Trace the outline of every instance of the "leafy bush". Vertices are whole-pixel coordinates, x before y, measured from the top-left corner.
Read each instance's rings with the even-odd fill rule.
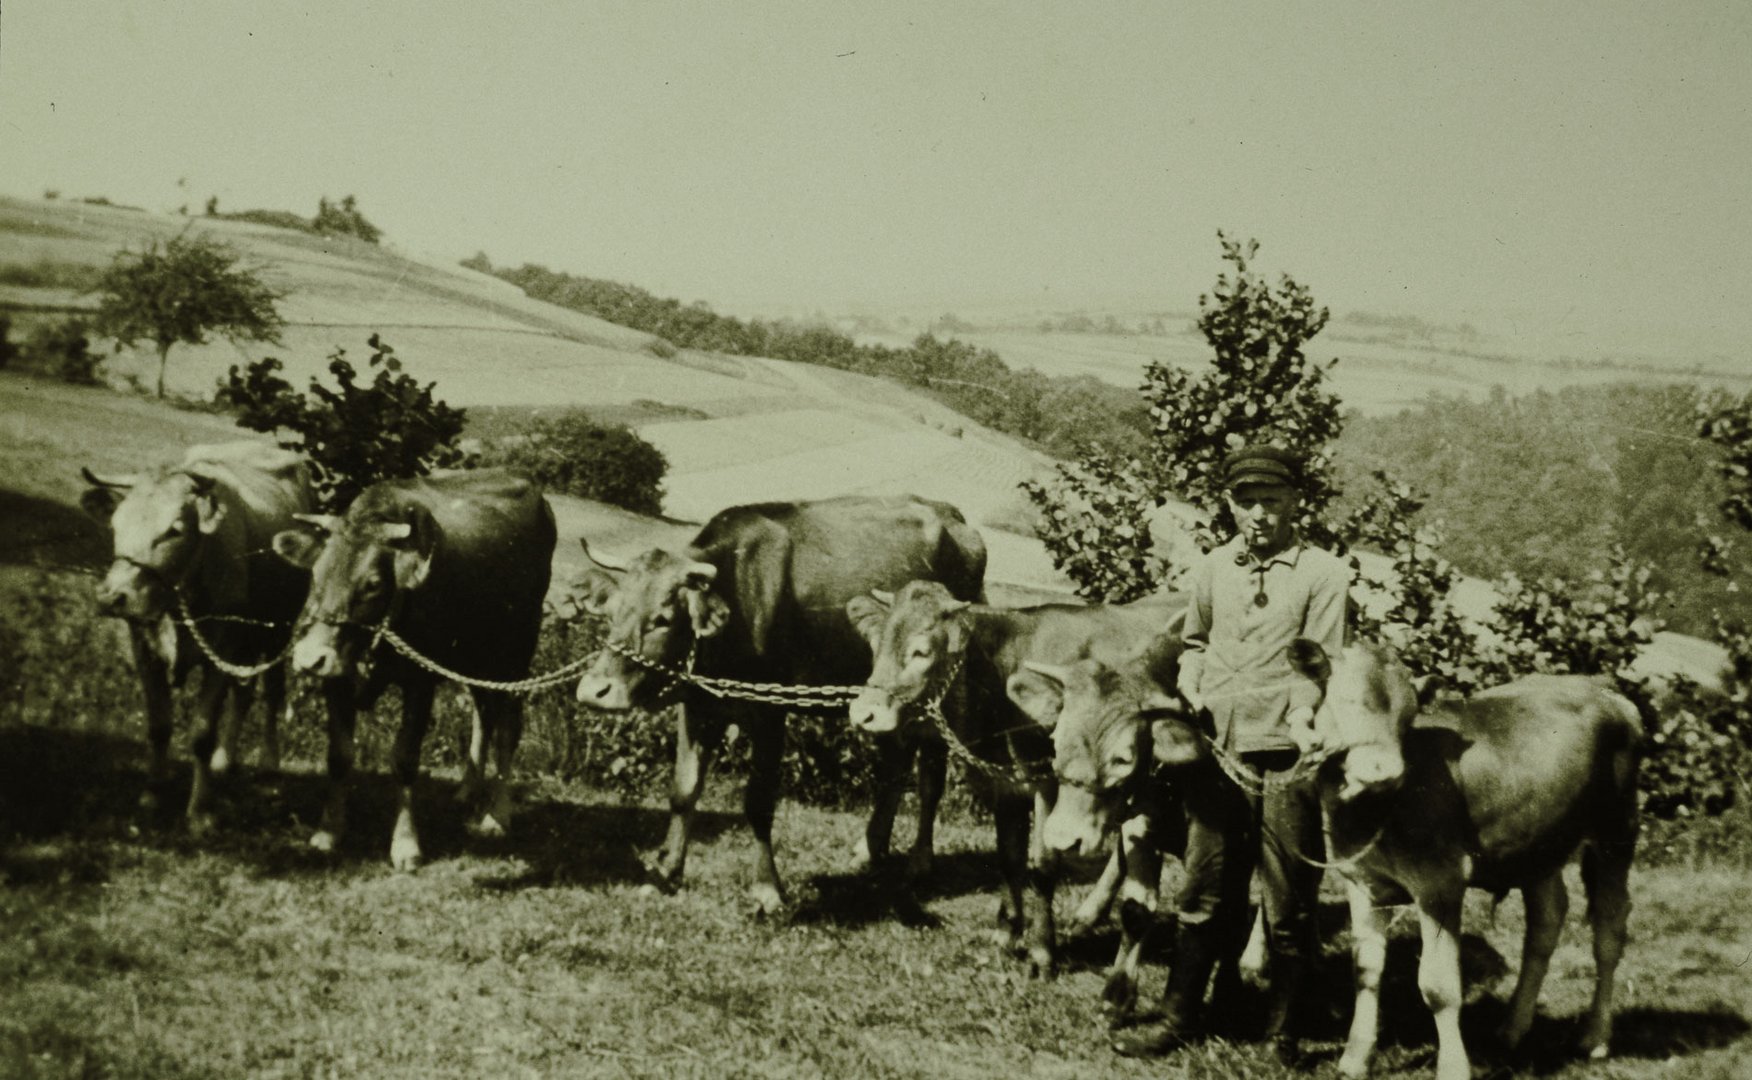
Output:
[[[280,445],[308,456],[315,465],[320,500],[327,511],[342,512],[362,489],[381,480],[424,475],[437,468],[467,467],[474,462],[458,447],[466,413],[433,397],[434,382],[422,385],[405,373],[391,346],[374,333],[367,341],[373,351],[367,366],[375,373],[369,385],[359,385],[357,371],[339,348],[330,356],[329,370],[337,385],[332,390],[313,377],[307,395],[300,395],[277,373],[283,366],[276,358],[263,358],[241,370],[234,364],[216,391],[214,402],[236,413],[237,425],[253,430],[281,434]]]
[[[660,515],[667,462],[661,452],[624,425],[597,423],[583,410],[572,409],[547,417],[537,417],[522,437],[501,440],[482,456],[486,463],[508,467],[532,478],[551,490],[608,503],[643,514]]]
[[[0,264],[0,284],[29,288],[54,289],[87,292],[96,288],[102,277],[102,269],[85,264],[39,259],[33,263],[12,263]]]
[[[1210,515],[1210,524],[1196,529],[1199,546],[1207,549],[1233,530],[1221,488],[1219,465],[1228,452],[1244,444],[1268,442],[1294,450],[1305,458],[1300,527],[1317,542],[1331,538],[1321,516],[1334,493],[1325,446],[1341,429],[1337,398],[1324,388],[1327,367],[1308,363],[1302,347],[1325,326],[1329,312],[1315,308],[1311,293],[1285,274],[1275,290],[1250,267],[1258,243],[1241,244],[1218,232],[1223,260],[1231,264],[1236,277],[1221,273],[1211,294],[1200,297],[1198,326],[1215,353],[1213,369],[1196,377],[1158,362],[1150,365],[1141,391],[1152,426],[1148,455],[1126,459],[1098,451],[1086,452],[1076,464],[1060,466],[1055,482],[1028,482],[1023,489],[1042,512],[1041,537],[1056,564],[1088,598],[1119,603],[1155,591],[1169,569],[1154,557],[1148,515],[1172,498],[1184,499]]]
[[[378,243],[381,237],[381,230],[367,220],[357,208],[356,201],[352,195],[348,195],[337,204],[331,204],[326,197],[320,198],[318,212],[311,222],[311,229],[320,234],[333,234],[350,235],[372,244]]]
[[[18,350],[22,364],[65,382],[80,385],[101,385],[100,371],[106,356],[91,349],[91,327],[85,318],[74,316],[62,319],[45,321],[35,325]]]

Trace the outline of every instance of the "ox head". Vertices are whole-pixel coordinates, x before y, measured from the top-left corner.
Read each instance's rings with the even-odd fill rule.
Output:
[[[392,619],[407,594],[422,587],[428,579],[440,535],[439,526],[424,507],[397,506],[371,499],[369,489],[343,518],[330,515],[295,515],[309,527],[283,531],[274,536],[273,548],[285,561],[312,572],[311,588],[301,622],[308,624],[293,646],[292,660],[296,670],[327,679],[362,674],[371,662],[368,653],[377,629]]]
[[[1048,848],[1064,854],[1085,855],[1097,852],[1120,817],[1128,799],[1156,768],[1172,769],[1192,765],[1206,754],[1204,743],[1186,715],[1184,704],[1164,691],[1143,663],[1133,662],[1116,669],[1091,658],[1066,667],[1029,664],[1008,679],[1005,689],[1012,702],[1034,721],[1052,729],[1055,774],[1061,785],[1043,833]]]
[[[908,582],[897,595],[882,592],[851,598],[846,607],[848,618],[871,646],[874,661],[871,674],[850,707],[850,720],[858,727],[874,733],[892,732],[900,726],[904,707],[918,703],[941,684],[969,646],[969,630],[959,616],[970,604],[955,598],[943,584],[932,581]]]
[[[207,538],[219,531],[227,515],[212,477],[181,470],[167,470],[148,476],[100,476],[87,469],[82,472],[90,486],[81,499],[82,506],[96,519],[110,526],[114,542],[114,561],[97,589],[97,600],[105,613],[140,622],[156,622],[173,608],[176,590],[196,571]]]
[[[1343,779],[1337,793],[1341,801],[1349,801],[1367,793],[1392,790],[1402,781],[1405,769],[1401,738],[1419,710],[1421,687],[1389,648],[1361,641],[1348,644],[1337,657],[1331,656],[1317,643],[1299,638],[1288,647],[1290,665],[1321,687],[1322,697],[1314,717],[1312,750],[1321,751],[1337,761]]]
[[[648,664],[678,669],[685,665],[690,651],[698,641],[718,636],[729,623],[730,606],[714,589],[719,568],[690,554],[653,549],[626,565],[599,559],[581,538],[585,553],[601,568],[589,572],[582,582],[585,610],[605,617],[608,623],[604,647],[596,653],[577,687],[577,701],[593,708],[615,711],[657,703],[670,681]]]

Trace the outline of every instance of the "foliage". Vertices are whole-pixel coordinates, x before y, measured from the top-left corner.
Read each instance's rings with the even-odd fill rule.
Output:
[[[1722,448],[1723,454],[1715,467],[1725,483],[1727,490],[1719,505],[1724,518],[1746,530],[1752,530],[1752,392],[1736,400],[1725,393],[1718,392],[1700,400],[1698,404],[1699,434]]]
[[[311,229],[320,234],[350,235],[372,244],[378,243],[382,232],[359,212],[354,196],[348,194],[337,204],[330,203],[326,197],[319,198],[319,209],[311,222]]]
[[[605,502],[639,513],[660,515],[667,461],[660,451],[624,425],[597,423],[582,409],[568,409],[552,416],[537,416],[519,437],[500,440],[483,453],[483,463],[508,467],[538,481],[550,490]]]
[[[85,292],[95,290],[102,278],[102,269],[88,264],[38,258],[34,263],[0,263],[0,283],[25,288],[52,289]]]
[[[1331,540],[1322,515],[1334,492],[1326,446],[1342,428],[1337,398],[1324,388],[1329,365],[1311,364],[1302,349],[1328,321],[1327,309],[1316,308],[1310,291],[1285,274],[1275,288],[1252,268],[1257,242],[1239,243],[1218,232],[1223,260],[1233,267],[1234,277],[1221,273],[1211,294],[1200,296],[1198,327],[1214,352],[1212,369],[1196,376],[1159,362],[1151,363],[1141,389],[1152,427],[1146,455],[1125,460],[1093,449],[1059,470],[1055,481],[1026,483],[1023,490],[1042,513],[1041,537],[1054,561],[1088,598],[1115,602],[1155,591],[1170,568],[1144,555],[1154,543],[1146,519],[1171,499],[1183,499],[1209,515],[1209,525],[1195,527],[1199,545],[1207,550],[1233,529],[1221,488],[1220,463],[1231,450],[1248,443],[1272,443],[1295,451],[1306,460],[1300,528],[1317,543]],[[1124,527],[1108,528],[1116,518]]]
[[[106,358],[105,354],[91,350],[91,328],[87,320],[78,316],[37,322],[17,350],[22,364],[65,382],[80,385],[101,385],[100,370]]]
[[[141,339],[154,343],[159,355],[157,396],[164,397],[164,372],[169,349],[176,344],[202,344],[215,332],[231,341],[278,341],[283,324],[275,303],[285,295],[266,284],[255,271],[240,265],[240,256],[226,245],[205,236],[183,234],[163,243],[153,238],[142,252],[119,251],[98,284],[100,299],[96,322],[99,331],[126,347]]]
[[[315,465],[320,499],[326,510],[340,513],[362,489],[381,480],[423,475],[437,468],[468,467],[472,462],[458,445],[467,414],[433,397],[434,382],[423,385],[402,370],[402,363],[388,343],[374,333],[367,341],[372,351],[367,367],[374,373],[369,384],[362,385],[344,349],[336,348],[327,365],[336,385],[331,390],[313,376],[307,395],[300,396],[278,373],[283,364],[270,356],[241,369],[234,364],[216,391],[214,402],[236,413],[238,426],[281,435],[280,445],[307,455]]]
[[[1425,494],[1427,515],[1444,527],[1442,553],[1467,575],[1490,579],[1511,572],[1524,579],[1570,576],[1598,562],[1615,543],[1652,569],[1651,586],[1671,599],[1663,614],[1675,631],[1702,636],[1711,634],[1715,610],[1733,620],[1752,621],[1752,594],[1734,584],[1752,579],[1752,552],[1719,537],[1710,522],[1727,492],[1716,465],[1723,460],[1716,446],[1697,437],[1699,393],[1690,387],[1594,386],[1514,397],[1499,391],[1483,402],[1437,397],[1395,416],[1352,417],[1333,451],[1343,495],[1334,503],[1340,517],[1354,512],[1374,473],[1383,469]],[[1706,552],[1715,568],[1708,571],[1688,554]]]

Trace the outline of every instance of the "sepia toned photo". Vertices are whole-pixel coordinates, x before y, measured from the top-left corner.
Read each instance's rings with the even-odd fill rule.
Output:
[[[1752,1071],[1752,410],[1752,9],[1730,2],[1555,4],[805,2],[10,0],[0,8],[0,1078],[847,1078],[1732,1077]]]

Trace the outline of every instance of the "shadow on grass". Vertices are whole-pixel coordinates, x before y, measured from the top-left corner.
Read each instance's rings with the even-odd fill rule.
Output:
[[[0,838],[19,841],[18,851],[0,851],[0,867],[12,881],[70,880],[94,884],[108,879],[109,850],[102,842],[118,841],[177,854],[206,853],[232,859],[270,877],[320,876],[344,867],[387,863],[398,788],[384,773],[356,772],[348,790],[348,826],[335,853],[323,854],[307,845],[326,800],[328,782],[321,773],[245,771],[218,781],[214,795],[218,829],[202,839],[190,836],[183,819],[192,774],[187,760],[173,761],[173,777],[157,789],[158,808],[144,811],[146,748],[142,741],[107,732],[23,725],[0,727]],[[668,815],[652,809],[545,800],[523,806],[506,838],[471,837],[465,825],[472,812],[457,801],[457,782],[424,776],[415,791],[422,848],[429,862],[467,853],[518,858],[529,868],[519,874],[482,880],[488,888],[511,889],[555,884],[592,885],[641,882],[646,879],[635,848],[660,842]],[[694,838],[708,841],[739,822],[739,816],[701,811],[695,818]],[[54,841],[96,841],[69,845]]]
[[[809,894],[802,899],[792,917],[794,922],[854,927],[895,919],[910,927],[935,928],[942,921],[927,908],[929,901],[976,893],[989,893],[996,905],[1004,880],[994,851],[957,851],[935,854],[931,871],[921,882],[908,882],[904,875],[905,854],[891,855],[876,872],[850,872],[819,874],[808,879]]]
[[[60,502],[0,488],[0,564],[63,568],[99,568],[111,559],[111,546],[107,531],[82,510]]]

